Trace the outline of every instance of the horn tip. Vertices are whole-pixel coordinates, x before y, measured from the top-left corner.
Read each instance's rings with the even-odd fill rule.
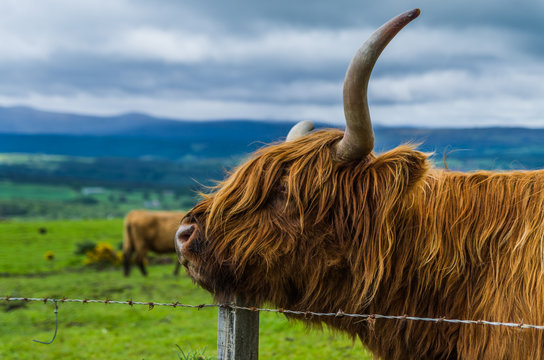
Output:
[[[285,141],[288,142],[292,141],[302,136],[309,134],[315,127],[314,123],[313,122],[308,120],[304,120],[299,122],[292,127],[287,136]]]
[[[406,15],[413,20],[414,19],[418,17],[420,15],[421,11],[419,8],[416,8],[412,10],[407,12]]]

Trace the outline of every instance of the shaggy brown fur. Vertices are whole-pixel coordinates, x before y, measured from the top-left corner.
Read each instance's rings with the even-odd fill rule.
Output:
[[[235,171],[188,214],[183,223],[194,223],[197,230],[181,250],[191,276],[223,302],[237,295],[252,300],[257,305],[268,303],[284,308],[322,312],[372,313],[505,321],[544,324],[544,171],[458,173],[431,168],[427,155],[404,145],[380,155],[370,154],[366,159],[350,163],[334,162],[332,147],[343,136],[341,131],[328,130],[314,133],[294,141],[266,147]],[[523,330],[484,326],[384,320],[371,323],[354,319],[312,318],[313,323],[323,322],[359,338],[377,357],[389,359],[544,359],[544,333],[536,330]]]
[[[124,227],[123,256],[124,274],[127,277],[130,273],[130,269],[133,256],[135,255],[137,265],[144,277],[147,273],[144,262],[148,251],[152,251],[156,253],[175,253],[175,248],[173,240],[181,218],[186,214],[182,212],[152,211],[142,210],[133,210],[125,216]],[[173,274],[178,275],[180,264],[177,263]]]

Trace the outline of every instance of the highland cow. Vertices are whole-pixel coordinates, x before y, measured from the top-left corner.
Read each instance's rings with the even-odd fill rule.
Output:
[[[461,173],[433,168],[427,155],[406,144],[379,155],[372,152],[374,140],[366,98],[367,83],[374,64],[382,50],[401,28],[420,14],[417,9],[398,16],[379,28],[356,54],[348,69],[344,85],[345,131],[324,130],[311,133],[312,124],[306,122],[295,126],[285,142],[262,148],[191,210],[183,220],[175,239],[179,259],[193,279],[222,302],[238,297],[250,300],[254,305],[269,304],[288,309],[320,312],[373,313],[544,324],[544,171],[487,172]],[[378,358],[389,359],[544,359],[544,332],[537,330],[399,320],[362,321],[354,318],[315,317],[305,321],[317,325],[323,323],[359,338]]]
[[[124,226],[123,259],[124,275],[129,277],[133,256],[143,276],[147,276],[147,271],[145,265],[146,254],[149,250],[159,254],[174,253],[175,249],[172,239],[179,225],[180,219],[186,214],[182,212],[152,211],[142,210],[133,210],[125,216]],[[177,262],[174,270],[174,276],[179,273],[180,264]]]

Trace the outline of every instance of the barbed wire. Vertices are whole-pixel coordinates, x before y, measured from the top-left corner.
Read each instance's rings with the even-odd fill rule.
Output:
[[[357,318],[367,320],[374,320],[378,319],[395,320],[420,321],[438,323],[440,323],[499,326],[522,329],[529,329],[544,330],[544,325],[525,324],[523,321],[519,323],[478,320],[451,319],[443,317],[434,318],[430,317],[420,317],[404,315],[362,314],[357,314],[345,313],[340,310],[336,312],[324,313],[283,309],[273,309],[243,306],[229,303],[217,304],[202,304],[196,305],[184,304],[177,302],[173,303],[132,301],[132,300],[123,301],[104,299],[105,300],[89,299],[46,298],[12,297],[8,296],[2,296],[0,300],[9,301],[31,301],[40,302],[67,303],[71,302],[76,303],[90,303],[119,304],[132,306],[137,305],[141,305],[148,306],[150,311],[156,306],[160,306],[202,309],[203,308],[220,308],[244,310],[255,312],[264,312],[300,315],[308,320],[314,317]]]
[[[221,307],[221,304],[205,304],[195,305],[183,304],[178,302],[172,303],[150,302],[133,301],[131,300],[123,301],[104,299],[105,300],[89,299],[69,299],[65,297],[63,298],[40,298],[18,297],[2,296],[0,300],[9,301],[34,301],[48,303],[46,302],[63,303],[67,303],[71,302],[80,303],[95,303],[114,304],[131,305],[129,306],[138,305],[145,305],[149,307],[149,310],[153,309],[156,306],[160,306],[192,308],[197,308],[199,309],[209,307]]]

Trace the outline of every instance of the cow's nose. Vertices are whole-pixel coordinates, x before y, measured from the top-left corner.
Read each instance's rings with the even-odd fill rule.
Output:
[[[180,225],[176,233],[176,243],[180,242],[179,243],[179,245],[183,246],[184,243],[188,241],[195,230],[195,228],[196,228],[194,224],[188,224],[184,225]]]
[[[185,266],[187,265],[188,261],[183,254],[183,250],[184,246],[190,239],[196,228],[194,224],[187,224],[185,225],[181,225],[178,229],[176,233],[174,241],[175,245],[176,252],[178,257],[178,261]]]

